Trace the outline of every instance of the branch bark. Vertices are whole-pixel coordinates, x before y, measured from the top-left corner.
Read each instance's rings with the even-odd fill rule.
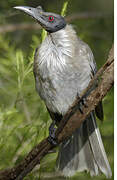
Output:
[[[91,81],[89,85],[83,93],[80,99],[76,99],[76,100],[73,105],[66,114],[63,118],[56,132],[56,135],[58,139],[58,143],[62,142],[65,138],[69,137],[76,129],[80,127],[81,123],[84,121],[91,111],[95,109],[95,108],[98,104],[112,87],[114,83],[114,50],[113,46],[109,54],[107,61],[103,66],[97,73],[93,79]],[[36,165],[40,163],[40,161],[48,152],[50,150],[54,148],[48,141],[47,138],[40,143],[35,147],[32,150],[25,158],[21,163],[14,167],[10,169],[6,169],[6,170],[0,172],[0,180],[22,180]],[[97,88],[90,93],[87,98],[87,106],[89,107],[83,107],[83,114],[79,113],[78,106],[79,103],[81,99],[85,94],[93,85],[95,82],[100,76],[102,78],[101,79]]]
[[[0,33],[4,33],[11,32],[19,30],[37,30],[41,29],[41,26],[39,24],[33,23],[23,23],[19,24],[9,24],[0,26]],[[87,12],[82,12],[84,13],[80,13],[72,14],[70,15],[65,18],[68,23],[72,22],[73,20],[80,19],[91,19],[98,18],[102,18],[113,17],[111,16],[113,15],[104,13],[96,12],[91,12],[93,13]]]

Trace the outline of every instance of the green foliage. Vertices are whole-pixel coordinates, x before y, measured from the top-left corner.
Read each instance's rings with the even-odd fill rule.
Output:
[[[32,55],[27,61],[24,57],[24,53],[20,50],[13,47],[15,46],[10,46],[9,41],[6,41],[3,36],[0,36],[0,45],[1,43],[0,49],[2,48],[3,53],[0,58],[0,97],[1,101],[0,108],[0,130],[1,134],[0,141],[0,151],[1,149],[0,158],[0,167],[3,168],[11,166],[22,158],[22,156],[28,152],[31,148],[45,137],[46,137],[48,133],[47,128],[50,122],[49,117],[43,104],[40,100],[35,90],[34,80],[32,70]],[[33,40],[36,41],[36,37],[33,37]],[[4,158],[4,164],[2,162]],[[32,54],[34,54],[33,51],[32,49]]]
[[[47,35],[47,30],[46,32],[44,28],[42,31],[42,35],[41,38],[43,42],[44,40],[45,39]]]
[[[63,7],[61,13],[62,16],[65,16],[66,14],[68,3],[69,0],[68,0],[64,2]]]
[[[43,102],[40,99],[36,91],[35,90],[35,86],[33,72],[33,63],[35,48],[43,41],[46,36],[46,32],[42,29],[42,33],[35,31],[36,32],[20,31],[14,32],[12,33],[0,34],[0,169],[11,167],[16,164],[38,143],[44,138],[48,136],[48,128],[51,121]],[[95,57],[99,68],[102,65],[106,59],[107,55],[112,43],[113,37],[113,31],[112,29],[113,25],[111,17],[110,19],[90,19],[74,21],[73,22],[76,30],[79,29],[78,35],[85,41],[90,45],[94,52]],[[113,171],[113,89],[104,99],[103,103],[104,107],[105,118],[103,123],[98,122],[103,139],[106,151],[107,152],[112,169]],[[40,170],[36,170],[32,173],[26,178],[31,180],[38,179],[44,180],[43,175],[44,174],[54,171],[56,157],[58,153],[54,153],[48,155],[42,160]],[[23,0],[17,2],[13,0],[4,1],[2,0],[0,4],[1,9],[2,9],[0,19],[1,24],[5,24],[12,20],[6,19],[7,13],[3,14],[2,12],[5,12],[5,8],[11,11],[11,7],[18,5],[27,5],[27,2]],[[70,2],[71,4],[71,12],[76,10],[76,8],[83,11],[84,6],[82,1],[76,1],[78,0]],[[49,0],[45,2],[45,7],[48,7],[48,9],[57,9],[57,7],[63,3],[63,1],[59,1],[55,0],[52,5]],[[75,180],[79,178],[81,180],[90,179],[90,176],[84,173],[79,173],[74,177],[70,179]],[[62,8],[61,14],[65,17],[67,9],[69,11],[68,7],[68,1],[65,1]],[[19,17],[19,15],[16,17],[12,17],[13,21],[18,23],[19,21],[23,22],[24,15]],[[95,178],[95,180],[105,180],[105,178],[102,174],[101,176]],[[48,177],[47,179],[66,179],[62,178]],[[30,5],[35,6],[34,1],[30,2]],[[35,2],[38,6],[38,1]],[[44,3],[41,0],[40,3]],[[77,7],[77,2],[79,4]],[[92,5],[90,4],[88,7]]]

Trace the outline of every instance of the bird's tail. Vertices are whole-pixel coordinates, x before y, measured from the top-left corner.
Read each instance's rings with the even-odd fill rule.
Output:
[[[100,174],[100,172],[104,173],[107,178],[111,178],[112,174],[111,170],[105,151],[101,137],[99,130],[97,126],[95,116],[93,112],[90,115],[84,122],[79,129],[77,129],[71,137],[63,142],[60,146],[59,151],[57,162],[57,169],[65,176],[71,176],[75,174],[75,172],[80,172],[85,170],[90,173],[91,176],[95,176]]]

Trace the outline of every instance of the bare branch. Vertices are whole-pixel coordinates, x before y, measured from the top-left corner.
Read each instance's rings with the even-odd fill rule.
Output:
[[[73,14],[67,16],[66,19],[67,22],[70,22],[77,19],[92,19],[101,18],[105,18],[112,17],[112,15],[110,14],[98,12],[83,12],[79,13]]]
[[[11,24],[0,26],[0,33],[13,32],[13,31],[22,30],[34,30],[41,29],[40,25],[35,23],[23,23],[21,24]]]
[[[114,53],[113,46],[109,54],[108,60],[98,72],[89,85],[83,93],[82,98],[88,90],[92,87],[95,82],[95,80],[101,77],[101,79],[97,88],[91,92],[87,98],[87,106],[89,107],[83,107],[83,114],[79,113],[79,111],[77,107],[81,99],[77,99],[74,103],[73,105],[66,114],[61,121],[56,133],[58,139],[58,143],[62,142],[65,138],[71,135],[76,129],[80,127],[81,124],[86,118],[90,113],[106,95],[108,91],[112,88],[114,81],[114,74],[113,76],[114,68]],[[40,161],[48,152],[50,150],[54,148],[48,141],[46,137],[40,144],[39,144],[34,148],[32,150],[21,163],[14,167],[0,172],[0,180],[22,180],[36,165],[40,163]]]

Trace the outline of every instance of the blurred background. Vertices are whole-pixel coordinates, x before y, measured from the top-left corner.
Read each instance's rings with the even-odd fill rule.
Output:
[[[40,5],[47,11],[58,13],[60,13],[64,3],[64,0],[18,0],[1,0],[0,3],[0,169],[11,167],[20,162],[31,149],[44,138],[48,136],[48,128],[51,122],[51,120],[45,107],[35,90],[35,84],[32,69],[34,53],[35,48],[42,42],[42,30],[38,24],[34,20],[27,16],[22,12],[13,9],[14,6],[23,5],[36,7],[36,6]],[[88,43],[92,50],[99,69],[105,62],[113,42],[113,0],[69,0],[66,15],[67,22],[73,25],[81,39]],[[98,122],[105,148],[113,172],[113,158],[114,160],[113,150],[113,88],[103,100],[104,110],[104,122]],[[58,153],[53,153],[48,155],[41,161],[41,165],[34,169],[32,173],[27,176],[24,180],[47,180],[51,179],[58,180],[64,180],[65,178],[57,176],[57,173],[54,173],[55,161]],[[79,180],[91,179],[90,175],[86,173],[77,173],[71,180],[81,179]],[[106,180],[105,176],[101,175],[98,177],[94,177],[93,180]]]

